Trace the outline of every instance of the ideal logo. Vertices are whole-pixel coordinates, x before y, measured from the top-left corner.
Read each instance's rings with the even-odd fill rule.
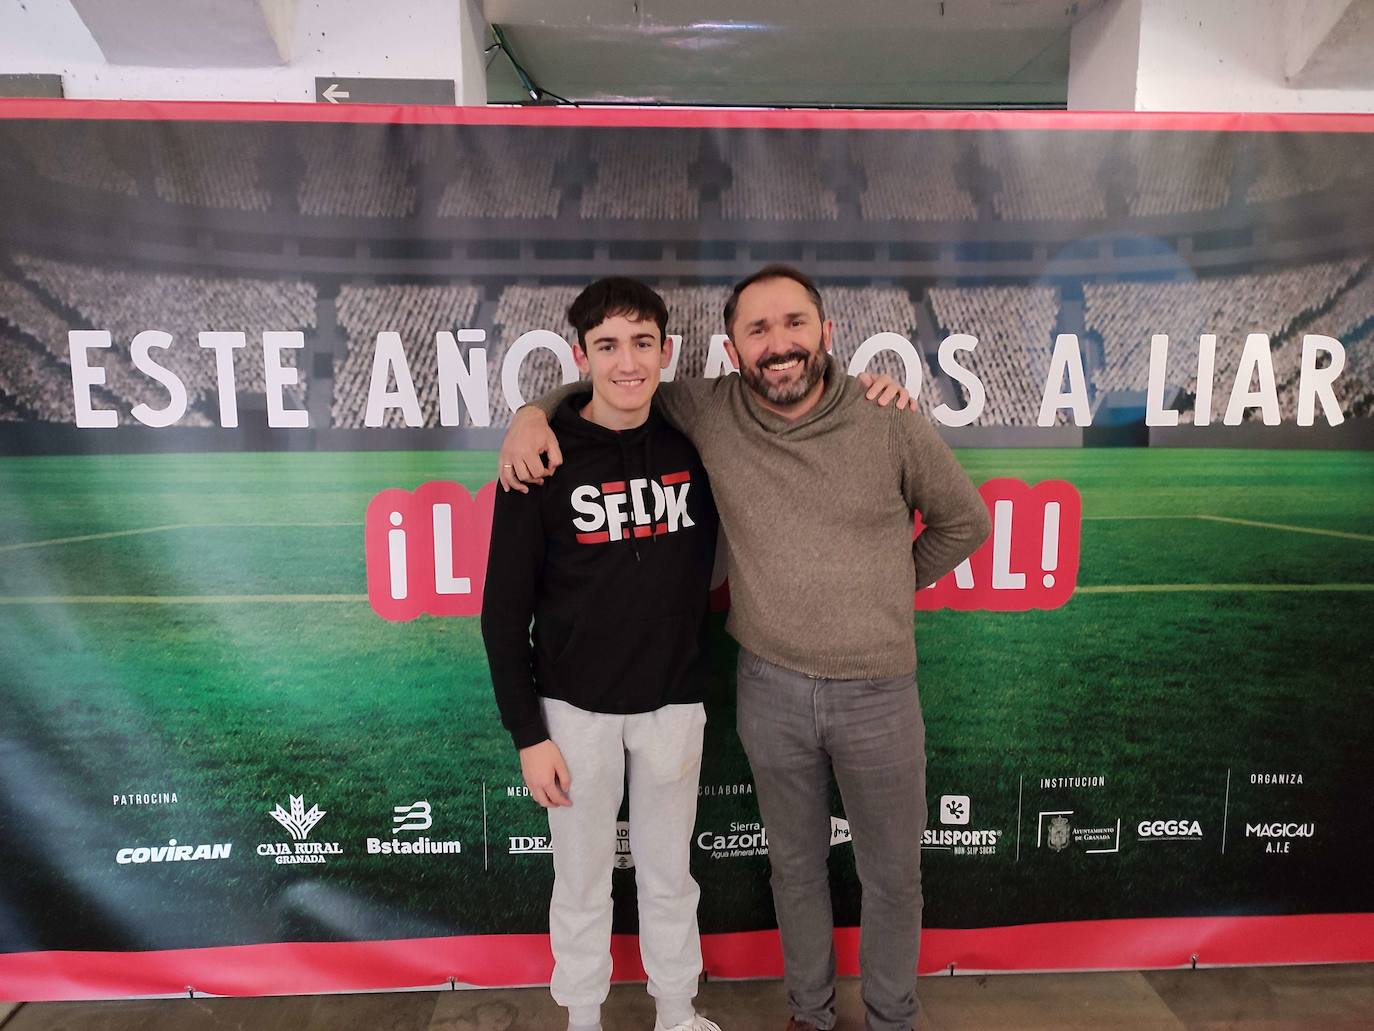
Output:
[[[417,831],[429,830],[432,826],[432,810],[428,801],[423,800],[415,802],[408,806],[396,806],[392,810],[396,814],[393,818],[394,832]]]
[[[374,495],[366,510],[364,535],[369,603],[377,614],[388,620],[405,621],[423,614],[438,616],[474,616],[480,614],[496,486],[495,482],[485,484],[474,496],[461,484],[439,481],[425,483],[412,493],[395,487]]]
[[[512,855],[541,854],[552,854],[553,850],[549,838],[540,836],[510,836],[508,852]]]
[[[571,492],[571,506],[578,514],[573,520],[577,542],[585,544],[597,544],[666,534],[695,525],[687,511],[687,499],[690,486],[690,471],[681,471],[663,475],[660,481],[642,478],[604,483],[599,486],[582,484]]]

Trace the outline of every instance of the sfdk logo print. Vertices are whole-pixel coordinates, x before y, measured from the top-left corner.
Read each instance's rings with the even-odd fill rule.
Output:
[[[582,544],[599,544],[666,534],[695,525],[687,512],[687,498],[690,487],[690,472],[682,471],[663,475],[659,481],[643,478],[580,486],[572,491],[571,506],[578,515],[573,519],[577,541]]]

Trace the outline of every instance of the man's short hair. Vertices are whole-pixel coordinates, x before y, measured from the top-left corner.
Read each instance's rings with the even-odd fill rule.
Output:
[[[826,319],[821,295],[814,281],[798,269],[784,264],[770,264],[735,284],[724,308],[723,317],[727,333],[733,339],[732,325],[736,312],[740,296],[748,287],[762,281],[773,279],[791,279],[803,287],[816,307],[821,323]]]
[[[668,313],[666,304],[660,295],[645,283],[628,277],[609,277],[595,281],[582,290],[567,310],[567,318],[576,331],[578,343],[586,351],[585,334],[609,318],[623,316],[643,321],[651,318],[658,326],[661,338],[665,338]]]

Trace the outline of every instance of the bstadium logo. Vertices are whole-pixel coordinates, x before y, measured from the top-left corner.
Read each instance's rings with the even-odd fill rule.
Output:
[[[553,851],[550,838],[542,836],[510,836],[509,841],[508,855],[551,855]]]
[[[1315,822],[1301,823],[1292,822],[1250,823],[1245,824],[1245,837],[1264,840],[1265,845],[1264,854],[1290,854],[1294,840],[1311,839],[1315,837]]]
[[[432,808],[428,800],[419,800],[407,806],[399,806],[393,807],[393,833],[412,831],[423,831],[432,828]]]
[[[1002,831],[995,829],[976,829],[969,826],[971,819],[971,796],[958,794],[941,796],[937,811],[942,827],[924,829],[920,845],[923,850],[947,851],[955,855],[995,855]]]
[[[327,863],[328,858],[343,854],[339,842],[314,842],[307,840],[311,831],[328,813],[313,804],[308,811],[305,807],[303,796],[289,796],[289,808],[285,809],[278,803],[268,814],[287,831],[294,841],[261,843],[256,846],[256,854],[264,858],[271,857],[277,865],[315,865]]]
[[[117,807],[135,806],[140,807],[174,805],[179,801],[177,792],[152,792],[150,793],[124,793],[112,794],[112,806]]]
[[[423,836],[412,838],[399,838],[394,835],[430,830],[433,825],[432,808],[428,800],[420,800],[407,805],[393,807],[393,835],[390,840],[373,837],[364,840],[365,852],[370,855],[400,856],[423,856],[460,854],[462,849],[460,840],[436,840]]]
[[[1204,835],[1199,821],[1187,819],[1155,819],[1140,821],[1137,826],[1137,840],[1144,842],[1178,842],[1201,841]]]
[[[165,846],[132,846],[119,849],[116,855],[116,862],[121,865],[139,865],[151,863],[180,862],[191,862],[209,860],[228,860],[231,856],[232,844],[227,842],[221,843],[190,845],[179,844],[176,839],[169,839]]]

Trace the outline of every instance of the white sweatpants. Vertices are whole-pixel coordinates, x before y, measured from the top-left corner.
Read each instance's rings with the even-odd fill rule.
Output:
[[[591,713],[555,699],[541,700],[549,736],[558,745],[569,768],[571,806],[548,809],[555,876],[550,909],[550,940],[555,963],[550,990],[557,1004],[586,1014],[608,996],[612,963],[609,949],[612,923],[611,881],[616,849],[616,822],[623,794],[627,761],[629,789],[629,839],[637,886],[641,958],[661,1015],[689,1013],[702,965],[697,918],[699,891],[689,869],[706,716],[702,704],[669,705],[648,713],[625,715]]]

